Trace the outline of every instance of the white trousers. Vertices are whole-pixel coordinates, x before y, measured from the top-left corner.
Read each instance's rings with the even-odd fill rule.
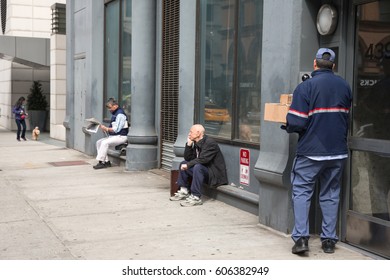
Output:
[[[110,136],[103,138],[100,139],[96,142],[97,154],[96,160],[104,162],[108,161],[108,157],[107,153],[110,146],[115,146],[126,143],[127,141],[127,136],[117,135],[113,136]]]

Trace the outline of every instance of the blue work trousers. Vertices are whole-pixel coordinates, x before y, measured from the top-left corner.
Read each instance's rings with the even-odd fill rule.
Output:
[[[301,237],[305,237],[309,238],[309,213],[311,200],[314,190],[316,181],[319,180],[319,202],[323,217],[322,224],[321,240],[327,239],[331,239],[337,242],[338,238],[336,234],[336,229],[338,214],[340,187],[341,189],[341,178],[343,169],[346,159],[328,160],[316,161],[303,156],[296,156],[291,173],[292,191],[292,196],[295,222],[292,234],[292,238],[295,242]]]
[[[202,194],[202,187],[203,183],[207,183],[209,177],[208,168],[201,164],[196,164],[192,167],[186,170],[181,170],[181,165],[187,163],[187,161],[183,161],[180,165],[180,171],[179,175],[178,182],[179,187],[185,187],[190,189],[191,194],[192,194],[200,198]],[[191,180],[190,180],[192,177],[192,181],[190,187],[189,185]]]

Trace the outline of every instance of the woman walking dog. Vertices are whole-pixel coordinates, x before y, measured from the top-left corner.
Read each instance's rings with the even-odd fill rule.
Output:
[[[28,115],[25,110],[24,103],[25,103],[25,99],[24,97],[20,97],[16,103],[13,108],[13,112],[15,115],[15,120],[17,127],[17,141],[20,141],[20,139],[27,140],[25,136],[26,130],[26,124],[25,119]]]

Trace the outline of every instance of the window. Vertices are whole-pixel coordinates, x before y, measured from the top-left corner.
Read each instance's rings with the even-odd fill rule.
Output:
[[[355,74],[353,104],[352,133],[351,180],[351,209],[362,214],[372,216],[383,220],[390,221],[390,136],[389,128],[390,110],[390,99],[389,95],[390,85],[390,5],[389,1],[382,0],[362,4],[357,6],[356,35],[355,62]],[[353,147],[354,143],[358,143],[358,147]]]
[[[130,119],[130,114],[131,108],[130,104],[131,88],[131,0],[118,0],[107,3],[105,11],[105,91],[103,96],[105,101],[112,97],[116,98],[119,102],[120,106],[123,108]],[[106,109],[104,117],[109,118],[109,113]]]
[[[389,96],[390,78],[390,3],[387,1],[376,1],[359,6],[359,16],[357,20],[357,28],[358,48],[356,52],[356,83],[354,92],[353,123],[353,136],[363,138],[390,140],[390,132],[388,128],[388,121],[390,118],[390,100]]]
[[[254,0],[204,0],[200,2],[201,7],[200,54],[200,86],[200,101],[199,122],[204,125],[208,134],[224,139],[254,143],[259,143],[260,119],[260,93],[262,18],[262,1]]]

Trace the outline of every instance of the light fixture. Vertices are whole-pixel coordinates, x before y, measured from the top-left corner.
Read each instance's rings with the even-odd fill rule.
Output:
[[[328,4],[323,4],[325,5],[322,5],[318,12],[317,17],[317,29],[320,35],[328,35],[332,34],[335,30],[337,25],[337,12],[336,8]]]

